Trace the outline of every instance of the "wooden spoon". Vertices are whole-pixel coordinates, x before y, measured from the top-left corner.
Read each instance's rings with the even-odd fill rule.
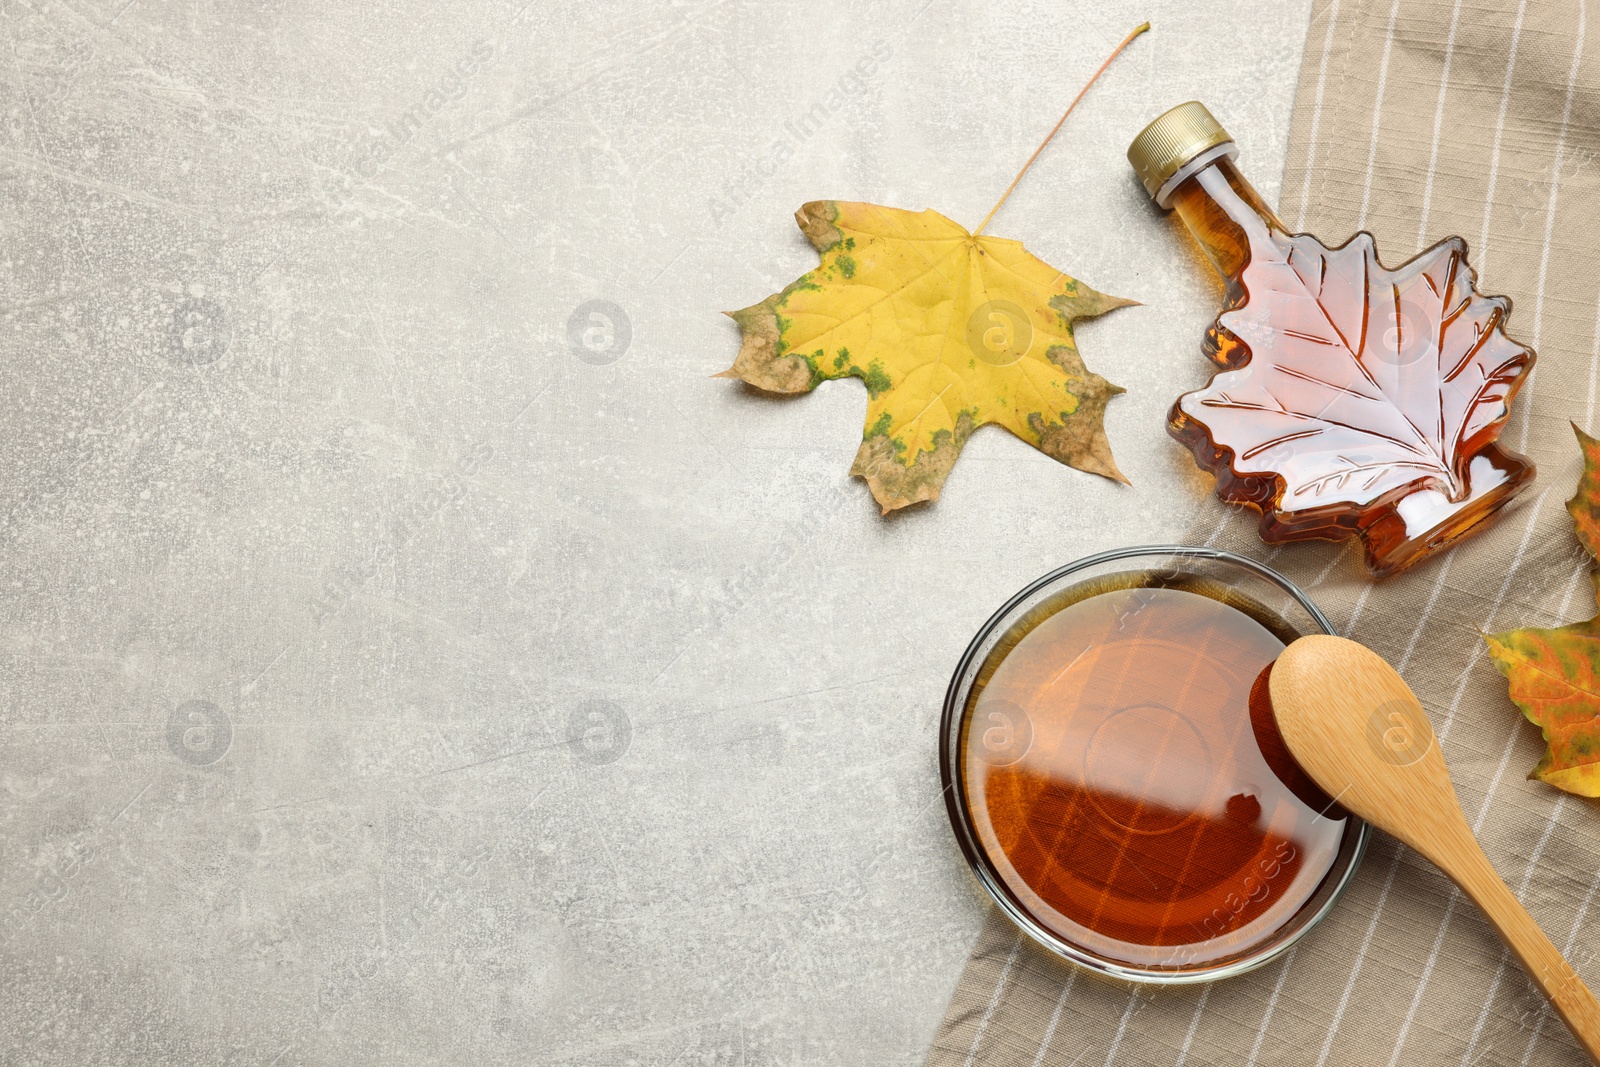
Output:
[[[1269,683],[1274,716],[1290,753],[1311,778],[1339,804],[1408,845],[1442,870],[1482,909],[1595,1063],[1600,1064],[1600,1003],[1495,872],[1462,813],[1429,720],[1403,679],[1377,654],[1355,642],[1334,636],[1312,635],[1293,641],[1272,667]]]

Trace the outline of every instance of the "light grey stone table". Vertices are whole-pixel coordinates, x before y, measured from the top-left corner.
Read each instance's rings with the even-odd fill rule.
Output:
[[[1161,429],[1171,399],[1207,376],[1196,344],[1218,295],[1175,227],[1144,200],[1122,157],[1131,134],[1162,108],[1196,95],[1211,103],[1243,144],[1247,171],[1275,195],[1308,6],[1302,1],[660,3],[2,0],[5,47],[0,359],[0,1062],[7,1064],[918,1064],[986,907],[950,839],[938,790],[935,728],[947,675],[976,625],[1027,579],[1089,551],[1180,537],[1207,485]],[[1145,17],[1156,27],[1114,66],[991,227],[1098,288],[1145,302],[1080,328],[1087,362],[1130,391],[1111,405],[1108,433],[1133,489],[1060,466],[994,428],[975,435],[938,504],[884,520],[847,469],[860,437],[864,390],[852,380],[779,401],[712,379],[738,347],[724,310],[756,302],[816,263],[790,215],[810,198],[862,199],[978,221],[1109,48]]]

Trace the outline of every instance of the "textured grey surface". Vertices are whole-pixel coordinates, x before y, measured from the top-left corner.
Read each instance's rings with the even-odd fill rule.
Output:
[[[1029,2],[566,4],[6,0],[0,346],[0,1063],[341,1063],[788,1064],[919,1063],[983,914],[939,804],[934,732],[944,682],[971,631],[1015,588],[1048,568],[1100,548],[1179,537],[1205,485],[1160,428],[1172,396],[1206,377],[1195,344],[1218,295],[1172,225],[1141,198],[1121,151],[1147,118],[1190,95],[1207,99],[1244,145],[1246,170],[1275,195],[1306,13],[1305,1]],[[973,226],[1112,44],[1144,17],[1156,25],[1111,71],[991,227],[1098,288],[1146,302],[1079,328],[1085,359],[1130,392],[1113,402],[1107,427],[1131,489],[1057,465],[995,428],[976,434],[937,504],[885,521],[848,471],[865,397],[853,380],[777,401],[707,377],[732,360],[737,331],[717,312],[755,302],[816,263],[789,216],[802,201],[830,196],[940,211]],[[865,78],[847,72],[876,48],[888,58]],[[821,102],[825,121],[789,131]]]

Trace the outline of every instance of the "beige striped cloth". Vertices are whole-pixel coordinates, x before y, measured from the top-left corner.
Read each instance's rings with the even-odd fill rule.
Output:
[[[1270,550],[1256,539],[1253,518],[1210,503],[1192,537],[1262,558],[1308,589],[1344,632],[1378,650],[1401,669],[1432,716],[1466,813],[1499,871],[1594,989],[1600,987],[1600,806],[1524,778],[1544,750],[1537,730],[1520,717],[1486,654],[1480,631],[1575,621],[1596,613],[1587,569],[1562,505],[1574,488],[1580,462],[1569,420],[1596,433],[1600,321],[1600,39],[1582,0],[1316,0],[1298,92],[1280,215],[1333,242],[1370,228],[1389,266],[1449,234],[1466,236],[1482,288],[1514,297],[1509,333],[1535,348],[1540,359],[1501,438],[1539,463],[1539,479],[1491,528],[1410,572],[1375,586],[1366,579],[1352,545],[1303,544]],[[1350,890],[1331,914],[1284,959],[1244,976],[1201,987],[1132,987],[1073,970],[1022,938],[998,912],[990,915],[927,1059],[930,1065],[1339,1064],[1579,1064],[1585,1057],[1471,904],[1421,858],[1379,834]]]

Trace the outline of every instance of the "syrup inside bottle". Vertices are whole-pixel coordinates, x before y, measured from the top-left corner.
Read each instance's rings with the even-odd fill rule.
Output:
[[[1257,505],[1262,511],[1261,534],[1269,544],[1305,538],[1336,538],[1358,533],[1364,542],[1368,566],[1377,577],[1398,571],[1467,533],[1496,512],[1533,479],[1536,470],[1529,460],[1494,443],[1488,429],[1458,446],[1472,457],[1466,471],[1466,492],[1454,500],[1419,477],[1412,485],[1371,502],[1293,511],[1279,508],[1281,493],[1276,478],[1239,474],[1225,451],[1215,446],[1207,427],[1182,409],[1180,398],[1169,416],[1169,430],[1218,480],[1217,495],[1230,502]],[[1243,278],[1254,245],[1288,239],[1287,228],[1226,156],[1183,180],[1170,194],[1170,203],[1224,282],[1224,312],[1247,300]],[[1423,394],[1431,407],[1441,386],[1428,314],[1404,305],[1367,309],[1365,289],[1350,289],[1341,310],[1338,296],[1325,296],[1334,317],[1364,318],[1369,328],[1391,330],[1400,341],[1392,361],[1366,370],[1390,395]],[[1278,401],[1291,412],[1323,412],[1330,406],[1328,385],[1311,377],[1277,383]],[[1203,352],[1225,370],[1242,367],[1252,359],[1248,345],[1215,324],[1204,340]],[[1286,335],[1316,336],[1329,333],[1326,308],[1307,302],[1301,318],[1275,316],[1274,328]],[[1340,438],[1337,423],[1320,427],[1317,443],[1323,453],[1336,449],[1358,466],[1363,453],[1364,436],[1352,431]],[[1329,467],[1327,477],[1339,477],[1340,470]],[[1343,402],[1359,407],[1359,397]]]
[[[1379,577],[1413,564],[1489,519],[1535,477],[1532,463],[1495,443],[1535,356],[1504,332],[1510,301],[1477,291],[1464,240],[1447,238],[1392,270],[1379,261],[1371,235],[1363,232],[1333,248],[1309,234],[1291,234],[1232,161],[1239,149],[1202,103],[1190,100],[1157,117],[1129,144],[1128,159],[1157,205],[1174,210],[1224,283],[1224,309],[1204,340],[1204,353],[1222,368],[1205,388],[1182,395],[1169,414],[1169,430],[1216,479],[1219,498],[1260,509],[1263,541],[1360,537],[1370,572]]]
[[[1275,938],[1313,896],[1332,866],[1353,823],[1291,762],[1273,723],[1264,681],[1273,659],[1297,634],[1261,607],[1228,591],[1184,580],[1152,586],[1122,575],[1069,590],[1033,611],[1001,639],[977,676],[960,741],[965,803],[981,844],[1014,902],[1054,934],[1102,959],[1144,968],[1183,970],[1242,957]]]

